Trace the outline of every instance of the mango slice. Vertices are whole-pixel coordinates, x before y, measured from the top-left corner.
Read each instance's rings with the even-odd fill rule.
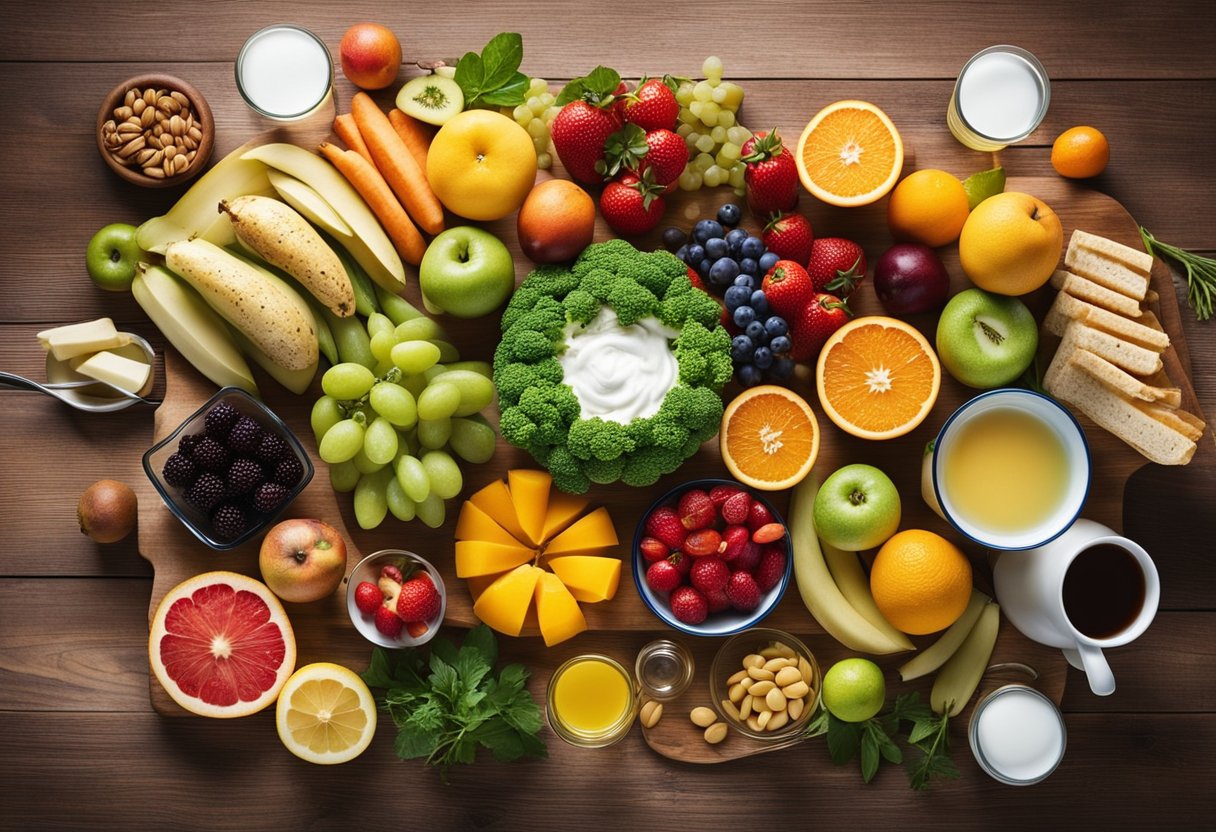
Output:
[[[577,601],[556,574],[542,571],[535,588],[535,600],[540,630],[546,646],[552,646],[568,639],[587,629],[587,623]]]
[[[495,631],[514,636],[519,636],[533,599],[536,586],[544,571],[528,562],[502,576],[483,591],[474,605],[474,614]]]

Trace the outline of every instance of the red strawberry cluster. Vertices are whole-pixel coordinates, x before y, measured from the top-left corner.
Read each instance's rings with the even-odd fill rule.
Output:
[[[373,617],[376,629],[390,639],[399,638],[403,630],[412,638],[418,639],[425,634],[440,611],[442,598],[426,569],[416,567],[404,574],[398,566],[389,564],[382,567],[378,582],[363,581],[356,586],[354,599],[357,607],[364,615]]]
[[[694,487],[681,495],[676,505],[659,506],[645,519],[645,534],[638,546],[647,563],[646,582],[654,592],[669,593],[668,601],[674,618],[689,625],[702,624],[710,614],[731,609],[746,613],[758,608],[764,594],[778,584],[786,569],[785,527],[774,519],[767,507],[737,486],[719,485],[708,491]]]

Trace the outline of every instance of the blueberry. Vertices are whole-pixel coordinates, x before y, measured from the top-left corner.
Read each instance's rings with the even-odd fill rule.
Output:
[[[768,318],[769,305],[766,297],[762,289],[757,289],[753,291],[751,298],[751,305],[755,310],[757,317],[764,318]]]
[[[754,345],[750,338],[745,335],[738,335],[733,338],[731,344],[733,361],[737,364],[745,363],[750,360],[754,350]]]
[[[713,236],[720,236],[712,233],[711,226],[712,220],[700,220],[695,224],[692,234],[694,240],[699,243],[703,243]]]
[[[738,368],[736,374],[740,383],[746,387],[751,387],[760,383],[763,379],[762,373],[753,364],[745,364]]]
[[[740,306],[745,305],[749,302],[751,296],[751,292],[750,288],[735,285],[728,288],[725,293],[724,298],[727,310],[732,312]]]
[[[764,370],[771,366],[773,362],[773,355],[769,347],[762,346],[756,348],[753,355],[753,362],[757,368]]]
[[[748,232],[740,228],[736,228],[728,232],[725,239],[729,247],[730,253],[737,258],[740,254],[742,244],[748,237]]]
[[[785,356],[779,356],[774,360],[770,369],[770,374],[774,379],[781,380],[787,379],[793,376],[795,366],[793,360]]]
[[[725,256],[728,254],[728,245],[725,239],[718,237],[714,237],[705,241],[704,247],[707,257],[712,260],[716,260]]]
[[[738,204],[729,203],[722,206],[719,210],[717,216],[718,221],[725,227],[733,228],[738,225],[741,219],[741,209]]]
[[[769,347],[773,354],[778,355],[783,355],[788,353],[792,348],[792,344],[790,338],[785,335],[773,336],[769,342]]]
[[[755,344],[764,344],[768,342],[768,335],[765,331],[763,323],[759,320],[754,320],[746,326],[743,333]]]
[[[752,258],[757,260],[766,252],[766,248],[761,238],[749,235],[741,244],[741,248],[742,256]]]
[[[733,317],[734,323],[741,328],[745,327],[750,323],[756,319],[756,310],[749,306],[739,306],[734,310]]]
[[[662,233],[662,240],[665,247],[670,251],[675,251],[681,247],[686,241],[687,237],[686,233],[677,227],[667,227]]]
[[[753,275],[740,273],[734,280],[733,285],[747,288],[750,298],[750,292],[755,289],[756,281]]]
[[[687,248],[686,255],[686,262],[691,265],[698,263],[706,257],[705,250],[703,246],[698,243],[690,243]]]
[[[758,262],[752,258],[742,258],[739,262],[740,273],[759,276],[758,267],[759,269]]]
[[[689,246],[687,244],[683,244],[674,252],[676,257],[687,264],[689,259],[687,256]]]
[[[770,316],[765,322],[765,328],[769,335],[773,337],[788,334],[788,325],[784,319],[778,316]]]
[[[736,261],[729,257],[723,257],[712,264],[709,274],[709,280],[716,285],[729,285],[739,273]]]
[[[698,273],[703,279],[707,279],[711,268],[713,264],[709,259],[701,259],[696,267],[695,267]]]
[[[767,274],[781,258],[774,252],[766,252],[758,257],[759,273]]]

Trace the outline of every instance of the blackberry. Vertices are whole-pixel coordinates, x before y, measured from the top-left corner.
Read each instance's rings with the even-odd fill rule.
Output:
[[[249,522],[243,510],[238,506],[232,503],[223,503],[212,516],[212,523],[215,536],[221,540],[226,541],[234,540],[248,528]]]
[[[276,434],[266,431],[262,436],[256,451],[256,456],[263,461],[272,462],[282,459],[290,455],[290,450],[286,442]]]
[[[237,452],[250,454],[255,452],[261,441],[263,432],[257,422],[246,416],[239,419],[232,427],[227,438],[227,444],[230,449]]]
[[[202,511],[209,511],[226,496],[225,482],[216,474],[204,471],[186,492],[185,497],[187,501]]]
[[[211,436],[204,436],[194,444],[191,454],[197,466],[207,471],[216,472],[222,471],[228,463],[229,454],[222,444]]]
[[[296,456],[292,455],[279,461],[274,469],[272,481],[288,489],[294,488],[299,483],[303,476],[303,468]]]
[[[178,452],[190,456],[194,447],[202,436],[202,434],[184,434],[179,438]]]
[[[227,484],[228,492],[233,495],[245,494],[251,491],[256,487],[266,481],[266,476],[262,466],[253,460],[242,457],[236,459],[230,466],[227,473]]]
[[[258,486],[253,495],[253,507],[260,512],[268,513],[280,506],[289,493],[288,489],[276,482],[269,482]]]
[[[240,417],[240,412],[234,407],[226,402],[220,402],[209,410],[205,417],[204,423],[207,433],[219,440],[223,440]]]
[[[162,470],[162,475],[167,483],[172,486],[183,487],[191,485],[197,476],[198,472],[196,465],[188,456],[179,451],[169,456]]]

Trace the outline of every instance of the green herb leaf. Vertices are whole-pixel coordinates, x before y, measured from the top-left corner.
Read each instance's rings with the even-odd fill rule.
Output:
[[[1187,304],[1194,310],[1197,320],[1206,321],[1212,317],[1216,303],[1216,259],[1208,258],[1159,241],[1142,225],[1139,230],[1143,242],[1148,253],[1163,259],[1170,258],[1184,267],[1187,284]]]
[[[805,735],[809,738],[817,737],[827,733],[830,726],[830,714],[821,704],[815,717],[807,726],[805,730]]]
[[[482,50],[481,61],[483,69],[483,88],[487,90],[496,90],[512,80],[521,64],[523,56],[522,38],[520,34],[511,32],[504,32],[493,37]]]
[[[461,88],[465,98],[466,108],[482,94],[484,83],[484,67],[480,56],[474,52],[467,52],[459,61],[455,70],[454,79]]]
[[[873,734],[872,726],[867,725],[860,742],[860,765],[863,782],[869,783],[877,773],[880,763],[880,757],[878,749],[878,744]]]
[[[492,630],[486,624],[480,624],[468,632],[462,644],[462,648],[472,648],[479,652],[487,665],[492,668],[498,662],[498,651],[495,637]]]
[[[500,33],[490,40],[480,55],[474,52],[466,53],[457,64],[454,79],[464,94],[466,109],[488,106],[516,106],[524,102],[529,81],[527,77],[518,71],[523,57],[522,37],[517,33]]]
[[[933,735],[937,729],[937,726],[932,719],[922,719],[916,721],[908,737],[908,743],[915,744]]]
[[[563,89],[556,100],[558,107],[576,100],[584,100],[597,107],[605,107],[613,100],[615,91],[620,83],[620,76],[615,70],[602,66],[598,66],[585,77],[572,79]]]
[[[830,757],[836,765],[843,765],[853,758],[857,754],[861,739],[861,730],[857,723],[848,723],[840,720],[834,716],[830,716],[827,737],[827,741]]]
[[[514,107],[525,103],[527,90],[530,84],[530,79],[522,73],[516,72],[514,77],[497,89],[485,93],[481,99],[483,103],[505,107]]]

